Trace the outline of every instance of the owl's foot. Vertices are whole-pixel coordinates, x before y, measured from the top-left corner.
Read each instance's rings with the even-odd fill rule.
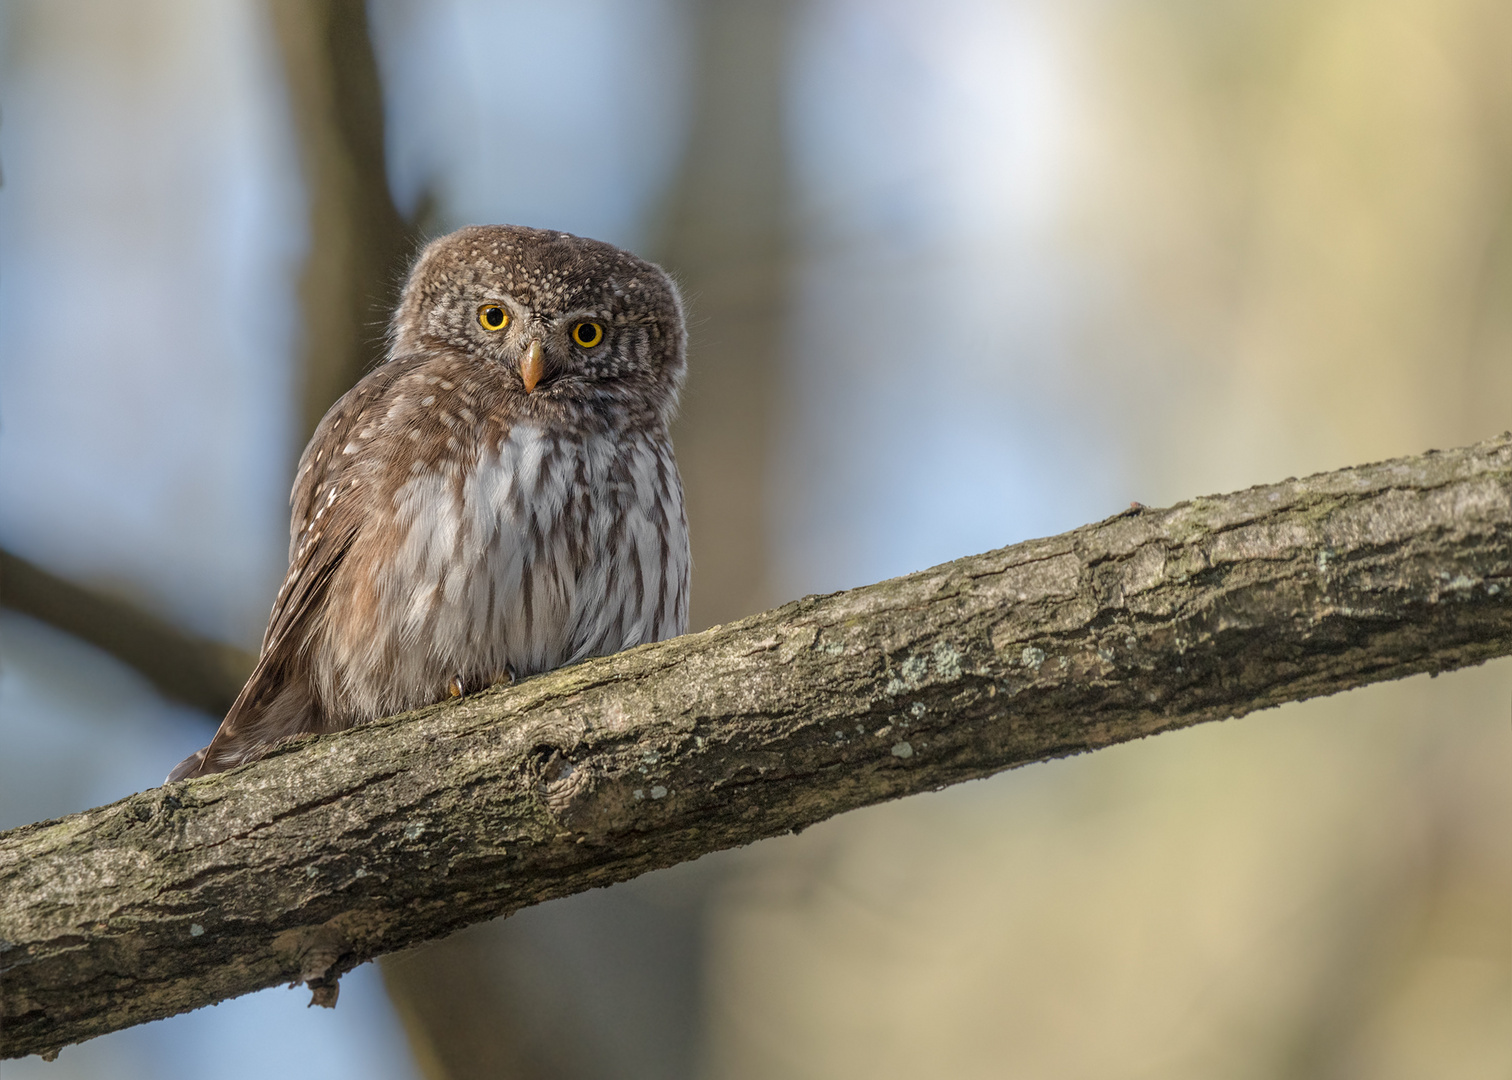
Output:
[[[513,668],[507,668],[502,672],[489,679],[475,678],[471,681],[465,680],[460,673],[452,675],[446,685],[446,698],[455,699],[486,689],[490,686],[499,684],[512,685],[518,680]]]
[[[517,680],[517,676],[512,667],[505,667],[503,670],[494,672],[487,680],[486,686],[513,685]]]

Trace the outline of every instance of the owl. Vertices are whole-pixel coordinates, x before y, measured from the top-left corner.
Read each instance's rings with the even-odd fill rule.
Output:
[[[216,772],[259,757],[290,736],[336,730],[549,669],[683,633],[687,622],[690,558],[681,484],[668,431],[685,373],[685,329],[678,289],[661,269],[611,245],[577,236],[513,226],[475,226],[430,242],[414,264],[392,322],[388,357],[329,409],[301,457],[293,488],[289,570],[277,594],[256,667],[208,746],[174,767],[170,781]]]

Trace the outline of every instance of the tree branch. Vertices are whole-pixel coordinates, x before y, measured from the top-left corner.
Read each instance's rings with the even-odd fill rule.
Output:
[[[1386,679],[1465,666],[1512,652],[1512,434],[1468,448],[1346,470],[1154,511],[1140,509],[1060,536],[1028,542],[849,592],[805,599],[737,623],[595,661],[334,736],[305,740],[240,770],[138,794],[109,806],[0,835],[3,1049],[7,1057],[42,1051],[277,983],[302,979],[331,1001],[339,974],[370,958],[532,904],[806,826],[846,810],[1047,759]]]

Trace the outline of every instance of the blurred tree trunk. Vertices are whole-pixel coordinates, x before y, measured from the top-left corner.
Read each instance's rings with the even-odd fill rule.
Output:
[[[301,432],[307,438],[329,406],[383,356],[387,320],[417,239],[395,206],[387,184],[382,93],[364,0],[268,0],[285,69],[309,203],[309,249],[300,283],[304,325],[302,364]]]
[[[680,169],[667,194],[649,255],[667,269],[682,287],[689,321],[689,375],[673,436],[685,488],[694,558],[690,628],[696,630],[758,612],[774,604],[768,536],[770,449],[774,438],[787,297],[789,186],[783,115],[792,4],[691,0],[684,9],[691,28],[690,128]],[[704,976],[707,899],[723,878],[726,860],[701,860],[599,892],[551,904],[464,932],[474,947],[458,951],[452,961],[491,965],[494,990],[502,986],[524,1009],[530,1059],[556,1076],[676,1079],[697,1076],[704,1037]]]
[[[690,365],[682,412],[673,434],[684,481],[695,557],[691,621],[694,630],[762,610],[773,602],[768,536],[769,470],[779,378],[783,368],[788,252],[789,185],[783,120],[784,78],[792,7],[786,2],[746,4],[733,0],[704,0],[696,6],[692,129],[681,173],[667,206],[663,238],[655,255],[681,283],[690,316]]]
[[[761,610],[771,602],[766,544],[767,470],[785,298],[786,173],[781,111],[789,4],[743,5],[731,0],[696,0],[687,11],[695,26],[692,127],[683,166],[666,205],[664,236],[654,254],[681,281],[692,317],[690,379],[675,437],[686,486],[695,557],[692,623],[697,628]],[[303,429],[307,435],[333,401],[381,357],[384,322],[413,246],[411,231],[395,208],[386,180],[381,86],[362,0],[270,0],[295,112],[310,203],[310,250],[301,284],[305,323]],[[549,954],[525,948],[514,923],[475,928],[471,948],[444,941],[382,961],[385,980],[426,1077],[434,1079],[597,1075],[604,1056],[582,1046],[611,1023],[574,994],[572,1015],[539,1016],[531,964],[552,964]],[[560,933],[630,942],[630,953],[618,952],[621,967],[636,968],[645,992],[658,1000],[658,1031],[639,1061],[617,1057],[618,1075],[691,1076],[699,1033],[698,997],[687,989],[698,977],[702,908],[696,903],[648,904],[616,889],[587,917],[582,909],[559,910]]]
[[[299,401],[301,444],[312,432],[330,405],[383,357],[385,325],[418,239],[396,208],[387,182],[382,88],[364,0],[268,0],[289,90],[309,206],[309,247],[300,281],[304,336],[299,368],[303,375]],[[499,998],[479,960],[440,943],[383,960],[385,985],[405,1028],[417,1064],[428,1080],[484,1076],[530,1077],[544,1075],[513,1050],[509,1002]]]
[[[571,1077],[573,1073],[535,1057],[537,1048],[525,1026],[523,1013],[496,980],[488,954],[476,951],[471,933],[466,931],[379,960],[386,987],[403,1024],[417,1065],[426,1080],[497,1078]]]

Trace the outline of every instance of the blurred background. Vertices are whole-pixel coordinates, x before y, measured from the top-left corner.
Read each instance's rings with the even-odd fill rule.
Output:
[[[513,222],[595,235],[663,262],[684,285],[692,316],[691,374],[676,438],[693,520],[695,628],[1099,519],[1137,500],[1150,505],[1483,438],[1512,427],[1512,7],[1499,0],[371,0],[4,0],[0,29],[0,828],[69,813],[151,786],[207,737],[248,666],[284,565],[291,468],[317,417],[380,353],[384,318],[418,242],[468,222]],[[1512,661],[1196,728],[851,814],[804,832],[537,908],[351,972],[336,1011],[306,1010],[307,992],[277,988],[4,1067],[7,1078],[263,1077],[297,1070],[333,1078],[593,1077],[1506,1078],[1512,1057]]]

